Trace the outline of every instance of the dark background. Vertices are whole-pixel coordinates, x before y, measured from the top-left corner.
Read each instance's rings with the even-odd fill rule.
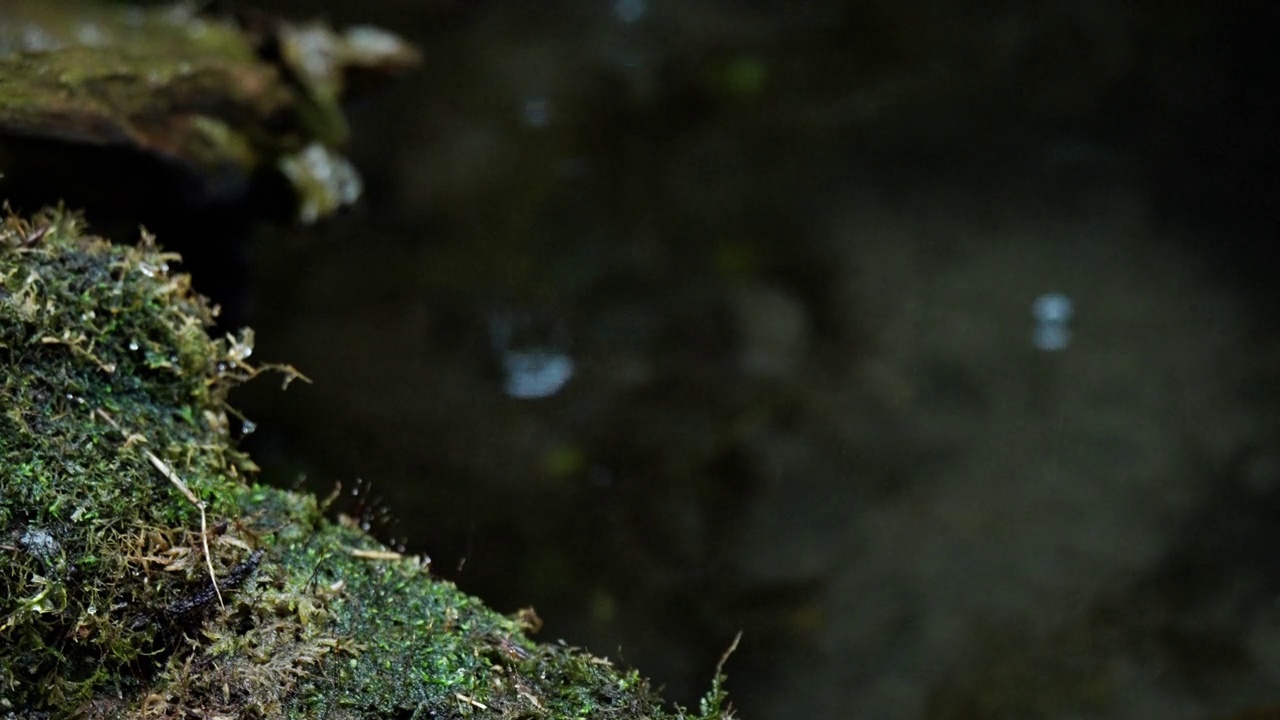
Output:
[[[437,573],[507,613],[532,604],[545,621],[542,640],[564,639],[651,676],[674,702],[695,704],[724,648],[743,630],[742,647],[726,668],[743,718],[1222,718],[1252,705],[1280,702],[1279,456],[1276,443],[1280,355],[1272,243],[1278,236],[1277,127],[1280,99],[1271,59],[1280,18],[1274,2],[1122,2],[550,1],[297,0],[256,5],[294,18],[383,25],[420,45],[422,69],[353,105],[352,159],[366,178],[365,200],[346,214],[308,229],[205,218],[198,233],[171,217],[155,227],[224,310],[224,324],[257,329],[256,358],[293,363],[315,382],[286,391],[260,380],[233,398],[257,427],[244,441],[270,483],[344,493],[338,504],[391,544],[431,555]],[[573,377],[545,399],[510,397],[512,351],[573,359]],[[1053,291],[1073,300],[1070,345],[1056,353],[1033,347],[1032,301]]]

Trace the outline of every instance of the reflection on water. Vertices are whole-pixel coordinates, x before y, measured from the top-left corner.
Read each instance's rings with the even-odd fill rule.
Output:
[[[531,320],[510,315],[491,313],[488,320],[492,346],[502,368],[504,392],[514,399],[539,399],[555,395],[572,377],[575,369],[574,362],[567,352],[559,347],[566,344],[565,331],[562,324],[556,322],[550,331],[539,333],[529,327],[533,324]],[[544,339],[538,335],[550,335]]]
[[[648,4],[646,0],[613,0],[613,7],[614,13],[621,22],[629,24],[639,21],[646,13]]]
[[[1075,311],[1070,298],[1062,293],[1047,293],[1037,297],[1032,305],[1032,315],[1035,321],[1032,339],[1033,345],[1039,350],[1051,352],[1064,350],[1071,343],[1071,331],[1069,324]]]
[[[1252,112],[1251,79],[1234,74],[1253,46],[1236,34],[1256,19],[1197,4],[1017,4],[979,14],[938,3],[607,2],[440,4],[369,0],[366,11],[404,19],[395,29],[416,32],[428,56],[423,74],[358,115],[354,158],[368,181],[364,208],[318,231],[256,245],[254,316],[260,355],[290,361],[316,382],[283,395],[251,386],[241,402],[260,425],[249,441],[268,476],[287,484],[301,467],[319,494],[359,476],[377,482],[411,549],[430,553],[443,574],[504,610],[536,605],[549,641],[560,637],[639,668],[687,704],[704,688],[715,661],[740,628],[744,644],[727,668],[744,718],[1069,718],[1215,717],[1279,698],[1280,623],[1271,607],[1278,580],[1258,548],[1274,547],[1280,476],[1275,445],[1277,349],[1268,289],[1241,285],[1243,241],[1265,221],[1254,156],[1274,157],[1274,114]],[[1190,63],[1189,47],[1224,49]],[[1246,152],[1220,136],[1253,137]]]

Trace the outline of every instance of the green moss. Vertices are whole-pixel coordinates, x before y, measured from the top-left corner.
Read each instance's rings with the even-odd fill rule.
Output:
[[[139,247],[119,247],[86,235],[73,214],[50,211],[30,221],[9,217],[0,233],[0,709],[25,717],[187,717],[189,713],[249,718],[318,717],[671,718],[641,677],[567,646],[536,644],[527,637],[536,615],[502,616],[430,574],[428,560],[393,553],[350,524],[328,522],[314,498],[251,483],[256,468],[229,438],[227,390],[260,372],[247,362],[253,336],[209,339],[210,310],[147,237]],[[706,719],[728,717],[719,678],[701,711]]]
[[[392,34],[361,27],[340,34],[318,23],[296,25],[264,15],[249,23],[186,3],[148,9],[79,1],[8,0],[0,17],[0,153],[10,185],[48,184],[65,192],[86,184],[103,185],[79,163],[50,162],[51,148],[64,152],[75,147],[88,157],[105,148],[129,152],[173,173],[199,197],[213,199],[243,191],[257,174],[280,173],[291,183],[301,204],[301,219],[310,222],[356,200],[362,188],[354,168],[336,153],[350,132],[341,108],[350,75],[388,76],[417,65],[418,51]]]
[[[147,10],[107,7],[89,3],[18,3],[0,25],[0,34],[11,40],[24,40],[16,45],[0,40],[0,128],[7,134],[37,136],[94,144],[127,144],[147,152],[183,160],[212,173],[229,164],[247,174],[263,155],[271,156],[300,149],[318,129],[295,124],[285,133],[266,124],[287,116],[306,101],[283,79],[278,68],[260,60],[246,35],[230,23],[208,20],[180,7]],[[325,138],[340,143],[341,136]]]

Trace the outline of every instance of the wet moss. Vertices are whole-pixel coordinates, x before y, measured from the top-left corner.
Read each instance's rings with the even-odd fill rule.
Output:
[[[358,174],[338,153],[350,133],[341,107],[352,79],[394,75],[418,64],[418,51],[392,34],[362,26],[339,32],[317,23],[297,25],[259,13],[222,14],[187,3],[145,8],[82,1],[53,3],[30,0],[10,0],[0,16],[0,156],[8,195],[33,192],[31,185],[52,187],[51,197],[65,198],[75,190],[88,197],[107,196],[106,207],[136,199],[137,187],[118,193],[85,166],[93,161],[118,169],[128,162],[138,165],[137,175],[155,195],[166,193],[185,206],[221,205],[245,195],[255,178],[278,175],[289,183],[298,201],[300,218],[309,223],[355,201],[360,193]]]
[[[231,440],[227,391],[266,368],[249,364],[252,334],[212,339],[206,334],[214,313],[147,235],[137,247],[121,247],[88,235],[76,215],[50,210],[30,220],[7,217],[0,235],[0,710],[19,718],[232,716],[245,718],[322,717],[685,718],[683,710],[667,711],[642,677],[562,644],[536,644],[528,636],[538,623],[532,611],[504,617],[431,574],[429,560],[390,551],[351,523],[329,522],[314,497],[254,484],[256,468]],[[708,719],[729,717],[719,677],[700,712]],[[299,376],[289,367],[275,367],[287,381]]]

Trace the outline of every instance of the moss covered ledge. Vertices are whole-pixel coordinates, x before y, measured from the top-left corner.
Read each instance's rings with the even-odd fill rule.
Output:
[[[501,616],[430,573],[427,560],[393,553],[357,528],[326,520],[315,498],[252,483],[256,468],[230,438],[226,392],[261,370],[248,362],[252,337],[209,338],[211,310],[146,235],[138,247],[117,246],[86,234],[76,215],[49,210],[34,219],[6,218],[0,231],[0,718],[652,718],[685,718],[686,711],[665,709],[644,679],[576,649],[530,641],[534,615]],[[698,718],[729,718],[718,676]]]

